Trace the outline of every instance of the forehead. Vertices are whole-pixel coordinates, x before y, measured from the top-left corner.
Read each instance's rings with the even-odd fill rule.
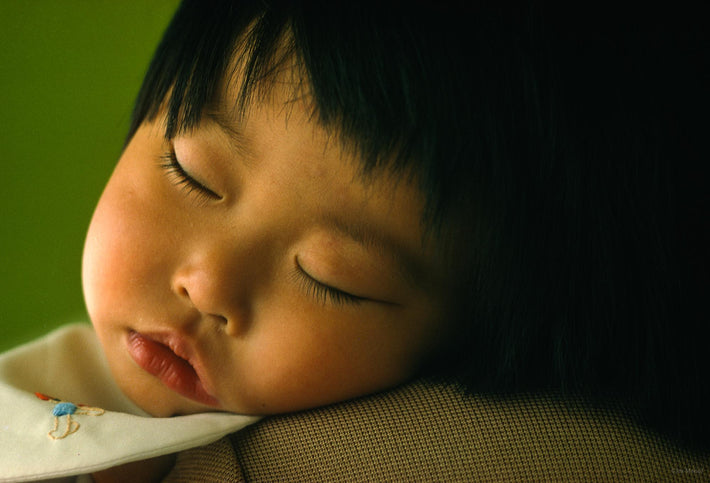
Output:
[[[369,176],[371,171],[379,171],[378,176],[390,169],[396,177],[408,177],[410,182],[416,178],[414,163],[409,163],[409,169],[402,167],[394,146],[399,142],[395,139],[376,150],[371,146],[373,139],[357,134],[347,126],[354,123],[349,114],[333,108],[332,104],[337,104],[347,86],[341,85],[335,80],[325,89],[333,92],[316,94],[307,68],[298,49],[292,42],[292,33],[287,29],[276,43],[273,51],[265,54],[266,60],[260,60],[252,53],[253,48],[243,36],[238,39],[224,74],[220,77],[217,88],[205,111],[228,126],[232,123],[243,123],[251,110],[267,107],[281,115],[287,120],[291,118],[292,114],[306,118],[326,134],[329,145],[337,145],[350,160],[357,162],[364,182]]]
[[[354,143],[342,137],[333,126],[323,125],[317,116],[307,81],[303,79],[299,69],[290,59],[284,59],[270,80],[262,85],[257,94],[246,99],[242,104],[239,100],[243,92],[243,72],[237,62],[223,79],[218,96],[203,112],[203,122],[210,124],[224,136],[236,157],[259,163],[266,157],[281,157],[284,169],[293,170],[285,179],[290,183],[299,183],[304,196],[312,195],[318,206],[322,224],[332,231],[394,260],[401,274],[415,285],[431,287],[439,282],[440,252],[436,250],[435,240],[426,237],[423,221],[424,198],[412,177],[393,170],[387,165],[368,170]]]

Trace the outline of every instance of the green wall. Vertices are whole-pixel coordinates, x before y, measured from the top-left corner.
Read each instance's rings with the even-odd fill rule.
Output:
[[[0,0],[0,351],[50,330],[66,322],[86,319],[81,290],[80,267],[83,240],[95,204],[121,150],[133,102],[151,55],[177,4],[176,0],[73,0]]]

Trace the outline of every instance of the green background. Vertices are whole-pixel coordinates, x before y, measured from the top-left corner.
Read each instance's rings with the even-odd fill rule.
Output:
[[[129,121],[132,105],[151,56],[177,4],[177,0],[87,0],[83,1],[37,0],[0,0],[0,351],[35,337],[67,322],[87,319],[82,298],[80,272],[82,246],[93,209],[120,153]]]

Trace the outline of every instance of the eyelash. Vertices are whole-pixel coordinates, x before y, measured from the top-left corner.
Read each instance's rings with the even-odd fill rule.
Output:
[[[310,275],[296,262],[296,276],[306,293],[313,297],[317,301],[323,304],[330,303],[334,305],[358,305],[366,299],[348,293],[325,284],[317,280]]]
[[[187,195],[193,194],[197,197],[199,201],[206,201],[219,199],[223,198],[211,190],[195,179],[186,172],[176,157],[175,151],[171,149],[160,157],[160,166],[166,173],[176,186],[180,187]]]

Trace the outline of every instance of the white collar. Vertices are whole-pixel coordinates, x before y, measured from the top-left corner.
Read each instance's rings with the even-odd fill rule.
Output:
[[[257,421],[258,417],[219,413],[207,413],[167,418],[151,418],[122,394],[111,377],[108,366],[92,328],[84,324],[75,324],[60,329],[42,338],[0,356],[0,481],[21,481],[47,479],[88,473],[130,462],[176,452],[207,444]],[[99,415],[80,406],[70,418],[79,425],[75,432],[55,440],[47,436],[56,421],[53,413],[56,401],[39,399],[35,391],[75,404],[84,404],[105,410]],[[55,435],[62,436],[68,426],[67,415],[57,417],[58,426]]]

